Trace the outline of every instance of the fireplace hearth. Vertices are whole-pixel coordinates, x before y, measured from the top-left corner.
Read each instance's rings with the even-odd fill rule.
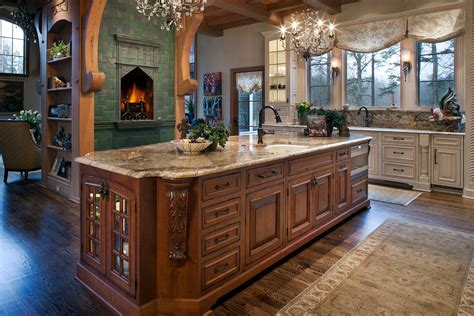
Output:
[[[121,78],[121,100],[120,104],[121,116],[120,115],[121,120],[153,120],[153,80],[142,70],[138,67],[137,67]]]

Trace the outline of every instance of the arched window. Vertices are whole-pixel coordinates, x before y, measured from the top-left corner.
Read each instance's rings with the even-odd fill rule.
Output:
[[[20,27],[8,21],[0,19],[0,74],[17,74],[22,75],[26,73],[25,61],[26,59],[26,49],[24,32]]]

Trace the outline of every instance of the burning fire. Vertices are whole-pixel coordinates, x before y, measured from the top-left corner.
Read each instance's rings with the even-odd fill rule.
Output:
[[[141,89],[137,87],[136,83],[133,83],[132,87],[130,88],[128,93],[127,94],[129,97],[129,102],[132,103],[138,103],[140,100],[145,99],[145,90]]]

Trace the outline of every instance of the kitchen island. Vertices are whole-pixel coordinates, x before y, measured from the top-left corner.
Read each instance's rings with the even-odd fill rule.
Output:
[[[154,315],[158,314],[197,315],[208,312],[219,298],[310,241],[354,213],[371,205],[367,195],[367,184],[369,144],[371,137],[363,136],[316,138],[281,136],[265,136],[265,146],[257,145],[256,137],[248,136],[230,137],[227,147],[211,153],[192,156],[178,154],[171,143],[156,144],[139,147],[91,153],[75,160],[80,163],[81,183],[81,257],[77,267],[77,279],[117,313],[131,315]]]

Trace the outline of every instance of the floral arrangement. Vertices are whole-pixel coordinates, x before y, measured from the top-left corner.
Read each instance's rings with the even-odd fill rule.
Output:
[[[69,44],[64,43],[63,41],[58,41],[60,42],[54,42],[52,46],[49,51],[50,55],[50,58],[54,60],[55,59],[66,57],[68,56],[69,52]]]
[[[225,147],[229,136],[229,132],[227,128],[221,121],[217,119],[210,123],[204,119],[200,118],[194,121],[192,125],[189,125],[184,119],[177,127],[181,135],[181,139],[186,139],[192,143],[196,143],[205,141],[209,141],[213,143],[212,149],[216,149],[218,145]]]
[[[24,121],[28,122],[29,127],[32,132],[33,135],[37,144],[40,145],[41,143],[41,122],[42,118],[41,114],[37,111],[27,110],[23,110],[18,114],[13,114],[14,119],[18,121]]]
[[[298,112],[299,113],[303,113],[308,112],[312,109],[313,105],[311,102],[305,101],[300,101],[299,103],[295,103],[293,106]]]

